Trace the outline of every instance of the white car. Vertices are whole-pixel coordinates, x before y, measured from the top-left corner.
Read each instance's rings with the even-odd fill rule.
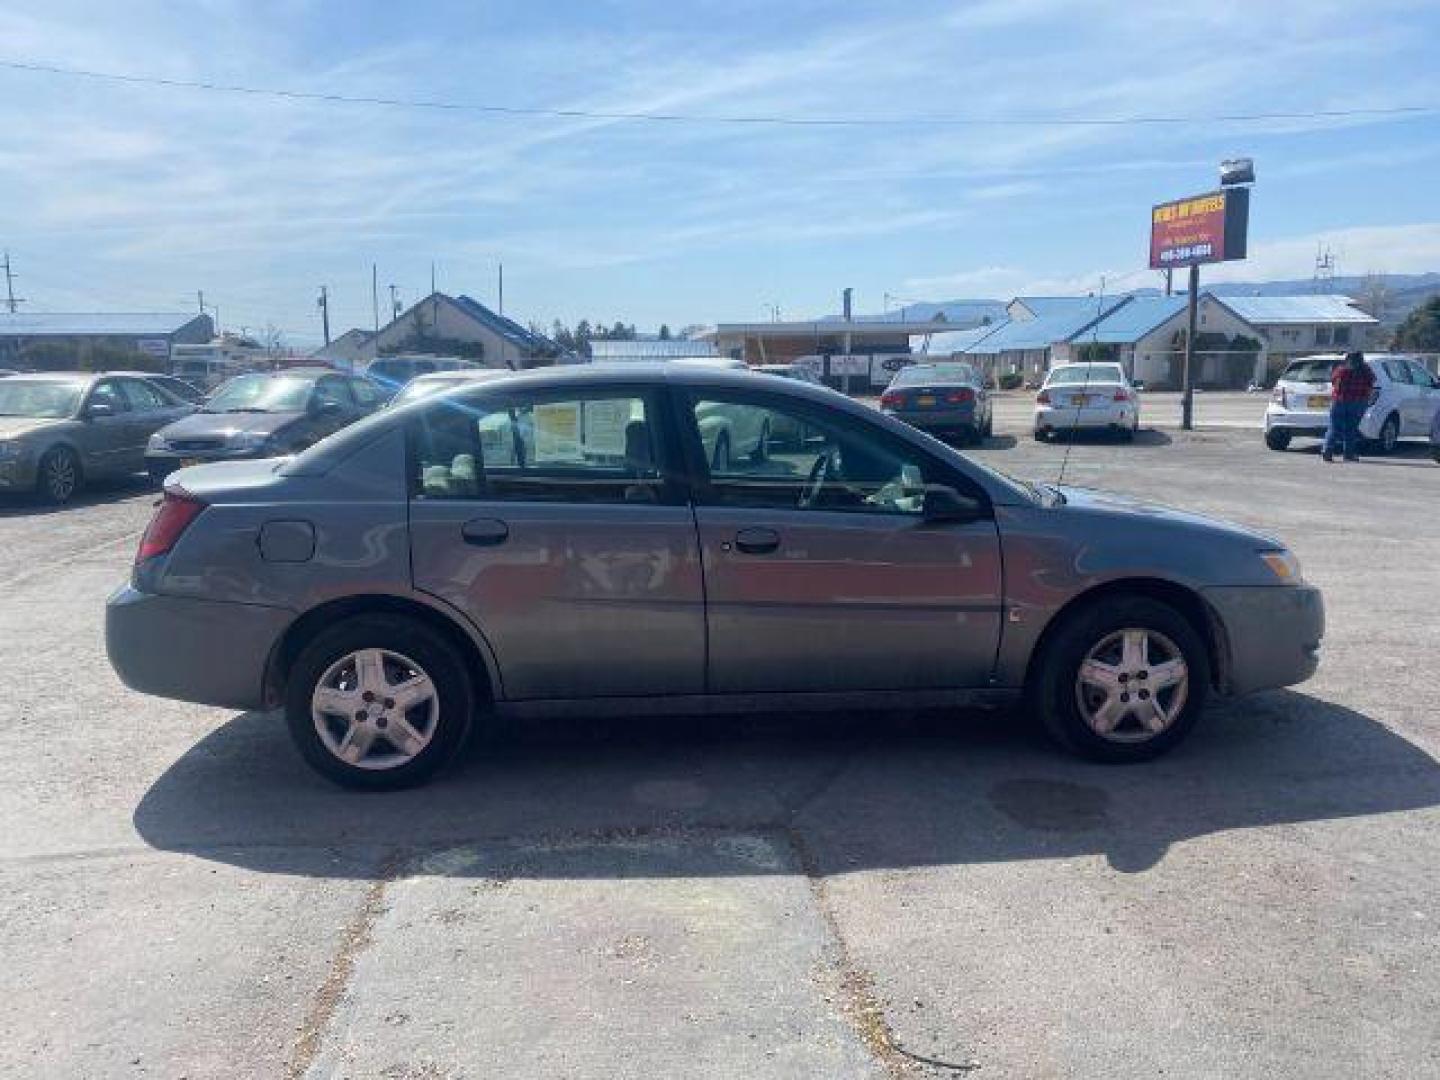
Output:
[[[503,378],[514,373],[508,368],[476,368],[434,372],[417,376],[405,385],[389,402],[389,407],[398,407],[428,396],[458,387]]]
[[[1119,363],[1097,363],[1062,364],[1049,371],[1037,395],[1034,419],[1034,438],[1041,442],[1053,434],[1078,430],[1109,430],[1128,442],[1139,428],[1141,405],[1138,389],[1129,379]]]
[[[1359,425],[1360,434],[1382,453],[1392,452],[1401,438],[1428,438],[1440,404],[1440,384],[1417,358],[1393,354],[1367,354],[1366,359],[1376,381],[1373,398]],[[1341,354],[1324,354],[1294,360],[1281,374],[1265,414],[1265,443],[1273,450],[1284,451],[1295,437],[1323,438],[1328,427],[1331,398],[1330,376],[1334,367],[1344,361]]]

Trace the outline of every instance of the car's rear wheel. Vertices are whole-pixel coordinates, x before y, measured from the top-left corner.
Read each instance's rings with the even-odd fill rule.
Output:
[[[1033,433],[1034,440],[1038,442],[1045,442],[1047,438],[1047,433],[1040,429],[1036,429]]]
[[[1376,443],[1376,447],[1381,454],[1392,454],[1398,446],[1400,426],[1398,415],[1392,413],[1385,421],[1381,428]]]
[[[1209,655],[1201,635],[1181,613],[1167,604],[1142,596],[1126,596],[1088,606],[1067,618],[1049,638],[1035,673],[1030,696],[1047,730],[1062,746],[1093,760],[1119,763],[1146,760],[1168,751],[1187,735],[1201,715],[1210,683]]]
[[[307,763],[323,776],[343,786],[373,790],[392,790],[424,783],[448,762],[464,742],[475,711],[475,692],[462,655],[443,635],[424,623],[404,616],[377,614],[350,618],[320,633],[302,649],[290,671],[285,694],[287,721],[292,738]]]
[[[1291,443],[1291,436],[1289,432],[1278,428],[1273,428],[1265,431],[1265,442],[1268,448],[1274,451],[1286,451]]]
[[[38,495],[47,502],[56,505],[68,503],[80,489],[83,481],[82,465],[74,451],[62,446],[51,450],[42,457],[39,463],[36,485]]]

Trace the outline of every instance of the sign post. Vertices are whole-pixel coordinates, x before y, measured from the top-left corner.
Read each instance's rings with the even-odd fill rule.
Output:
[[[1203,263],[1219,262],[1245,258],[1247,250],[1249,190],[1243,187],[1228,187],[1221,190],[1153,206],[1150,245],[1150,268],[1169,271],[1178,266],[1188,266],[1187,329],[1182,374],[1182,429],[1191,430],[1193,426],[1193,400],[1198,312],[1199,266]]]

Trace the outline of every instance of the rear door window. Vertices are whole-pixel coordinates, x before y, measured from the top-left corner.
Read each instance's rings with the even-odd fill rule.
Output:
[[[1407,385],[1411,383],[1411,376],[1404,360],[1398,359],[1388,359],[1382,362],[1382,366],[1386,374],[1393,382]]]
[[[655,503],[679,501],[660,468],[659,411],[650,392],[599,390],[584,394],[548,392],[484,401],[447,397],[421,412],[412,426],[412,494],[417,499],[468,499],[492,501],[588,503]]]

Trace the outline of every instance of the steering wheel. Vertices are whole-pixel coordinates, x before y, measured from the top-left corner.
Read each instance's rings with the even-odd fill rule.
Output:
[[[799,508],[806,509],[813,507],[838,464],[835,458],[835,448],[828,448],[819,455],[810,470],[804,490],[799,501]]]

